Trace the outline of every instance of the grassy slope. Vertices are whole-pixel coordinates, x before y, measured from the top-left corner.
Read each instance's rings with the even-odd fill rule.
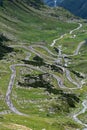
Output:
[[[78,25],[77,24],[67,23],[66,23],[59,21],[54,17],[46,15],[46,11],[48,12],[48,11],[53,13],[53,11],[48,8],[44,9],[44,8],[41,10],[45,10],[45,13],[42,11],[37,10],[29,6],[29,7],[23,4],[18,3],[18,2],[13,3],[5,1],[4,6],[4,8],[0,8],[0,32],[4,34],[9,39],[13,41],[4,42],[6,41],[1,42],[5,44],[20,44],[20,43],[28,45],[43,41],[47,44],[47,46],[51,43],[54,38],[56,38],[74,28]],[[15,87],[14,88],[12,94],[17,96],[16,102],[14,97],[13,95],[12,99],[16,107],[21,111],[30,115],[30,117],[21,117],[17,115],[13,114],[9,114],[1,116],[0,117],[0,129],[3,130],[7,130],[11,129],[12,124],[10,123],[23,125],[28,128],[32,128],[34,130],[40,130],[44,128],[48,130],[58,130],[71,129],[73,130],[79,127],[71,118],[67,117],[67,113],[62,112],[62,110],[67,109],[63,108],[60,112],[61,114],[58,113],[54,115],[49,115],[47,109],[45,112],[41,112],[37,110],[37,106],[36,105],[31,103],[31,106],[25,102],[19,102],[17,101],[26,100],[34,100],[39,101],[40,99],[44,101],[48,98],[49,102],[51,98],[56,96],[54,95],[50,95],[48,96],[42,93],[45,91],[42,89],[34,89],[28,90],[30,89],[23,89]],[[12,49],[11,51],[3,52],[4,55],[1,57],[0,64],[0,69],[1,73],[0,78],[0,95],[4,97],[0,100],[1,108],[0,106],[0,111],[4,110],[8,110],[8,108],[5,103],[5,95],[7,88],[10,76],[10,74],[9,65],[13,63],[20,63],[20,62],[26,55],[26,51],[22,49]],[[23,69],[21,68],[17,68],[17,77],[16,82],[20,77],[20,69]],[[48,107],[46,105],[50,103],[45,101],[44,103],[40,104],[44,107]],[[57,101],[60,103],[62,102],[61,98]],[[40,73],[33,71],[32,73],[36,74]],[[12,56],[10,58],[9,54],[10,55]],[[22,107],[20,107],[21,105],[22,103]],[[66,103],[64,107],[67,105]],[[65,117],[65,118],[62,117],[66,116]],[[61,96],[63,95],[58,95]]]
[[[4,6],[6,7],[4,9],[0,8],[0,19],[1,29],[0,27],[1,32],[6,33],[8,34],[9,38],[11,34],[11,38],[13,35],[13,38],[21,41],[21,40],[25,42],[30,42],[41,41],[45,41],[50,43],[55,36],[58,35],[62,34],[70,29],[75,27],[75,25],[67,24],[68,23],[64,24],[62,22],[58,22],[56,19],[50,18],[46,16],[42,17],[43,12],[38,14],[38,11],[33,9],[33,8],[26,9],[24,6],[19,3],[13,3],[9,2],[9,5],[7,1]]]

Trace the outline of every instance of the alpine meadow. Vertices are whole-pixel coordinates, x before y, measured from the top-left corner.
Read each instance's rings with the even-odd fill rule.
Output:
[[[76,16],[67,10],[62,7],[56,5],[56,1],[48,0],[50,1],[38,0],[0,0],[0,130],[87,130],[87,67],[87,20],[85,16],[85,20],[78,15]],[[53,5],[48,2],[52,2],[55,6],[48,6],[47,2],[51,5]]]

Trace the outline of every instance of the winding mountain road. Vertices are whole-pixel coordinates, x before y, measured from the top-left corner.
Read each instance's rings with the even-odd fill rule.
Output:
[[[78,55],[79,53],[79,51],[82,45],[86,43],[86,41],[81,41],[83,42],[80,42],[78,46],[73,55]]]
[[[57,56],[57,55],[50,51],[47,47],[39,45],[32,45],[32,47],[38,47],[42,48],[47,51],[47,52],[53,56]]]
[[[80,24],[79,22],[79,27],[77,27],[77,28],[70,31],[70,35],[71,34],[75,31],[80,29],[82,26],[81,22]]]
[[[49,46],[53,47],[57,41],[61,40],[66,34],[61,35],[59,38],[53,40],[52,44]]]
[[[23,113],[22,113],[16,109],[11,100],[11,96],[12,90],[16,76],[16,68],[17,66],[24,67],[28,67],[35,70],[41,71],[43,73],[47,73],[47,71],[43,69],[43,70],[38,67],[35,67],[31,65],[21,64],[14,64],[10,66],[10,69],[12,73],[11,76],[8,87],[6,94],[6,102],[10,110],[15,113],[19,115],[25,116],[29,116],[27,115]],[[48,49],[48,48],[41,45],[33,45],[28,47],[24,46],[14,45],[11,47],[19,47],[23,48],[28,51],[27,56],[26,55],[25,60],[29,60],[29,59],[31,55],[30,51],[36,55],[41,56],[39,57],[43,58],[43,56],[48,58],[52,60],[53,60],[53,62],[57,59],[52,57],[53,56],[58,56],[58,55],[55,54]],[[58,84],[59,87],[63,89],[67,89],[65,88],[73,90],[74,89],[78,89],[82,88],[82,86],[81,81],[79,84],[78,82],[73,80],[70,74],[70,71],[65,67],[58,65],[57,66],[61,68],[66,75],[66,77],[68,80],[69,81],[77,87],[73,88],[67,88],[64,84],[62,79],[58,76],[54,74],[50,71],[48,73],[54,77],[52,78],[55,78],[57,80]],[[78,118],[79,115],[86,112],[87,108],[87,102],[85,99],[82,103],[83,109],[79,112],[73,115],[73,119],[78,123],[84,126],[85,127],[84,130],[86,130],[87,127],[87,124],[85,124],[81,121]],[[34,47],[38,47],[42,48],[47,51],[50,55],[51,56],[42,55],[44,54],[39,54],[39,53],[35,51]],[[80,54],[79,53],[79,51],[82,46],[85,42],[86,41],[81,41],[83,42],[80,42],[77,48],[74,53],[75,54],[70,55],[72,56]],[[57,41],[63,38],[66,34],[63,35],[59,38],[58,39],[54,39],[52,44],[49,46],[53,47]],[[75,31],[80,29],[82,26],[83,25],[79,23],[79,27],[70,31],[70,35],[71,34]],[[59,51],[59,58],[62,58],[60,59],[64,58],[64,55],[62,53],[61,47]],[[67,56],[69,56],[68,54]]]
[[[12,73],[9,84],[8,89],[6,95],[6,102],[10,110],[15,113],[19,115],[23,115],[26,116],[26,114],[24,114],[18,111],[13,105],[11,101],[10,97],[14,83],[14,82],[16,75],[16,71],[15,67],[20,66],[28,67],[32,69],[34,69],[40,71],[44,73],[46,73],[46,71],[44,70],[42,70],[39,68],[28,65],[22,64],[13,64],[15,65],[11,65],[10,68],[12,72]],[[58,86],[61,88],[67,88],[67,87],[63,85],[63,83],[62,79],[54,74],[53,74],[50,72],[49,74],[53,76],[58,82]],[[60,69],[64,69],[62,70],[66,71],[66,75],[67,79],[73,83],[74,84],[78,86],[78,87],[79,88],[78,84],[72,80],[71,76],[70,78],[70,73],[68,69],[67,71],[64,67],[60,66],[58,66],[62,68]],[[28,48],[26,47],[22,47],[24,48],[28,50]],[[44,48],[48,51],[49,54],[49,50],[47,49],[46,48],[46,47]],[[38,54],[34,51],[33,49],[33,53]],[[28,58],[30,58],[31,54],[30,54]],[[74,89],[73,88],[70,88],[70,89]],[[17,47],[19,46],[14,46]],[[74,88],[75,89],[76,89],[78,88]],[[40,56],[41,58],[41,55]]]
[[[67,35],[66,33],[62,35],[58,38],[53,40],[53,41],[50,46],[53,47],[57,41],[61,40],[63,37]],[[79,27],[76,28],[70,31],[69,34],[71,34],[75,31],[80,29],[82,26],[81,22],[80,24],[79,22]]]
[[[86,127],[86,128],[82,129],[84,130],[87,130],[87,125],[87,124],[84,123],[78,119],[78,116],[81,114],[85,113],[87,109],[87,100],[84,100],[82,103],[83,109],[79,112],[78,113],[73,115],[73,119],[78,123]]]
[[[11,96],[12,89],[14,84],[14,82],[16,75],[16,71],[15,66],[17,65],[11,65],[10,68],[12,72],[10,80],[8,87],[8,89],[6,93],[6,102],[10,110],[15,113],[19,115],[27,116],[25,115],[27,114],[24,114],[18,111],[14,106],[10,98]]]
[[[81,83],[79,84],[79,83],[74,81],[71,77],[70,72],[68,69],[65,69],[66,72],[66,77],[67,77],[67,79],[72,83],[78,87],[76,88],[77,89],[77,88],[81,88],[82,86]],[[74,89],[75,89],[75,88]]]

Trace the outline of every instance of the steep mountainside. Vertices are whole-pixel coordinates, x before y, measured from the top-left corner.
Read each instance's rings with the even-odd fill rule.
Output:
[[[57,27],[56,29],[56,26],[60,26],[60,28],[62,28],[66,31],[64,24],[68,25],[68,23],[62,23],[62,26],[60,21],[57,20],[59,19],[63,19],[61,20],[65,21],[69,20],[74,19],[74,16],[72,15],[68,12],[60,8],[56,10],[54,9],[46,8],[43,6],[41,5],[43,4],[39,2],[41,1],[37,1],[37,4],[35,1],[31,2],[33,1],[24,0],[24,2],[19,0],[14,0],[12,1],[4,1],[3,3],[3,7],[0,7],[0,32],[6,34],[9,38],[11,35],[11,39],[21,39],[21,38],[25,41],[30,41],[32,42],[37,40],[38,41],[43,41],[48,39],[50,35],[54,35],[55,36],[57,31],[59,32]],[[51,30],[56,30],[51,33],[53,34],[51,34],[48,32]],[[66,25],[67,30],[67,32],[69,28]],[[39,4],[38,5],[38,6],[35,5]],[[73,26],[69,27],[72,28],[72,27]],[[53,36],[51,36],[52,39]],[[32,7],[31,5],[32,2]],[[32,34],[31,32],[32,29]],[[57,10],[57,14],[56,12]],[[44,38],[43,36],[44,34]],[[52,23],[54,24],[51,24]]]
[[[61,7],[62,6],[70,11],[74,14],[83,18],[87,18],[87,0],[65,0],[61,3]]]
[[[56,5],[54,4],[58,5],[64,0],[43,0],[46,4],[53,7],[54,6]]]
[[[36,8],[40,8],[43,4],[42,0],[23,0],[23,2],[24,2],[31,6]]]
[[[7,1],[14,2],[23,2],[27,4],[36,8],[40,8],[43,4],[44,3],[40,0],[21,0],[23,1],[17,0],[9,0]],[[0,5],[3,6],[4,6],[5,1],[4,0],[0,0]]]
[[[43,0],[46,4],[53,7],[56,6],[61,6],[68,10],[72,13],[77,16],[79,16],[83,18],[87,18],[87,0]]]
[[[86,42],[87,36],[87,25],[85,20],[79,19],[79,20],[70,13],[64,9],[59,7],[55,8],[51,8],[43,5],[43,3],[39,0],[0,0],[1,3],[0,8],[0,130],[63,130],[80,130],[87,126],[87,89],[87,46]]]

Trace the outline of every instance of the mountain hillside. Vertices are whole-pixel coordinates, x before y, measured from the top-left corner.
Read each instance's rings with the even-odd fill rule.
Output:
[[[64,24],[59,21],[56,20],[61,19],[66,22],[68,17],[68,20],[74,19],[74,16],[69,13],[66,10],[66,12],[61,9],[60,8],[57,14],[55,9],[46,8],[41,5],[43,4],[40,4],[40,0],[38,3],[35,3],[38,4],[38,8],[36,8],[35,4],[34,0],[31,7],[31,2],[29,0],[27,4],[26,2],[27,0],[22,1],[22,2],[19,0],[15,1],[17,0],[13,1],[3,1],[3,8],[1,5],[0,10],[0,22],[1,26],[0,31],[9,37],[11,36],[11,39],[15,39],[16,40],[17,38],[21,40],[22,38],[25,41],[30,42],[28,41],[32,42],[37,40],[38,41],[44,41],[48,39],[50,35],[52,39],[52,34],[55,36],[57,31],[58,32],[59,32],[57,26],[59,26],[63,29],[66,30],[64,26]],[[55,30],[51,32],[53,33],[51,34],[49,32],[51,30]],[[67,31],[68,31],[69,28],[66,25]],[[73,26],[69,27],[72,28],[72,27]],[[68,23],[65,24],[67,25]],[[32,33],[31,31],[32,29]],[[43,36],[44,34],[44,38]],[[54,24],[51,24],[52,23]]]
[[[87,127],[87,114],[86,110],[87,106],[87,45],[86,41],[87,37],[87,25],[85,20],[78,19],[73,15],[61,7],[53,8],[46,6],[39,0],[0,0],[0,130],[63,130],[80,130],[84,128],[84,123]]]
[[[43,2],[40,0],[22,0],[22,2],[23,2],[28,3],[26,4],[36,7],[34,6],[39,6],[43,5]],[[4,0],[0,0],[0,5],[3,6],[5,2]],[[8,0],[6,1],[15,2],[21,2],[20,0]]]
[[[53,0],[43,0],[46,4],[53,7],[56,6],[61,6],[68,10],[72,13],[77,16],[79,16],[83,18],[87,18],[87,0],[55,0],[57,1]]]
[[[52,7],[58,5],[64,0],[43,0],[46,4]],[[55,5],[55,4],[56,4],[57,5]]]
[[[75,0],[64,0],[61,4],[61,6],[67,9],[74,14],[83,18],[87,18],[87,0],[77,0],[79,1]]]

